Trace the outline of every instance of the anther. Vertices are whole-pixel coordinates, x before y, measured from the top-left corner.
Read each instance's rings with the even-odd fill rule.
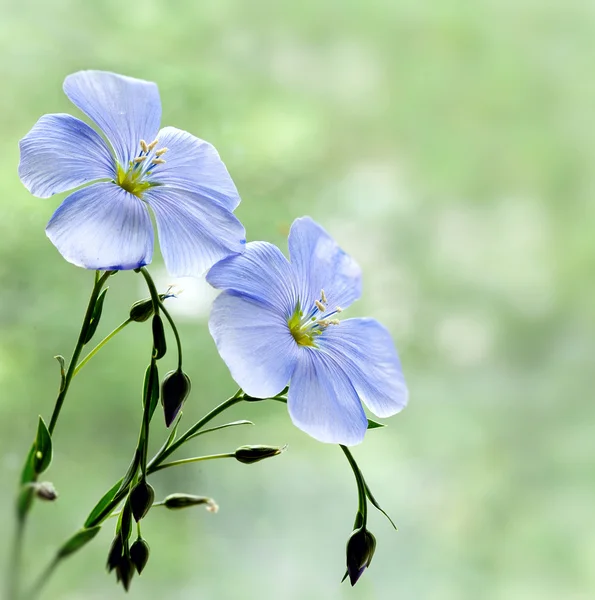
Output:
[[[327,322],[331,325],[338,325],[340,324],[340,320],[338,319],[332,319]]]
[[[158,143],[158,139],[156,139],[151,142],[151,143],[147,145],[147,151],[151,151]]]
[[[338,305],[335,309],[336,312],[339,313],[343,312],[343,309],[339,306]]]
[[[141,149],[142,149],[144,153],[148,152],[148,146],[145,140],[141,139],[140,142]]]
[[[317,320],[316,323],[317,324],[322,327],[323,327],[327,328],[330,323],[331,322],[325,319],[324,319],[322,320]]]
[[[324,312],[326,311],[326,307],[320,301],[316,300],[315,303],[316,307],[322,312]]]
[[[133,159],[132,163],[141,163],[147,159],[147,156],[140,156],[138,157]]]
[[[154,158],[151,162],[151,164],[156,165],[161,164],[165,164],[166,161],[164,159],[158,158]]]
[[[166,153],[168,150],[168,148],[166,147],[160,149],[155,152],[156,157],[159,157]]]
[[[321,288],[321,301],[325,304],[327,303],[327,299],[326,295],[323,288],[322,290]]]

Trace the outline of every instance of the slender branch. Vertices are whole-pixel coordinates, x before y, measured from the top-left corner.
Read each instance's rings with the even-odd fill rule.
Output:
[[[231,458],[235,457],[235,453],[223,453],[221,454],[209,455],[177,460],[166,463],[161,463],[154,466],[148,469],[147,473],[150,474],[163,469],[170,467],[194,463],[203,461],[210,460],[225,458]]]
[[[47,566],[45,570],[41,573],[28,593],[26,593],[23,600],[33,600],[38,597],[39,594],[48,582],[51,577],[59,564],[61,559],[56,556]]]
[[[22,558],[22,554],[24,537],[24,531],[25,521],[23,517],[18,517],[15,529],[9,560],[9,568],[7,576],[7,586],[6,590],[7,596],[7,600],[17,600],[19,591],[18,585],[19,585],[18,575],[20,571],[20,566]]]
[[[366,527],[367,520],[366,484],[363,475],[349,449],[343,445],[339,445],[346,456],[351,467],[354,473],[358,489],[358,510],[362,517],[362,526]]]
[[[131,319],[127,319],[117,327],[110,333],[100,342],[79,362],[74,371],[73,377],[77,375],[82,368],[86,365],[93,356],[114,337],[128,325],[133,321]]]

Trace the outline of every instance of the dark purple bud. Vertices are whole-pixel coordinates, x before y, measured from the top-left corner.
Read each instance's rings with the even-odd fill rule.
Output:
[[[188,376],[180,369],[167,373],[163,380],[161,392],[161,399],[163,406],[166,426],[168,427],[173,423],[190,391],[191,387],[191,382]]]
[[[134,573],[135,568],[131,560],[128,556],[122,556],[122,557],[119,563],[116,567],[116,573],[117,581],[122,583],[123,588],[128,592],[130,585]]]
[[[122,559],[123,553],[123,545],[122,540],[120,535],[116,535],[112,542],[108,555],[106,567],[109,572],[117,568],[120,563]]]
[[[152,321],[152,327],[154,351],[154,356],[156,360],[161,359],[166,353],[167,347],[163,321],[159,314],[154,314]]]
[[[155,494],[152,486],[143,478],[133,489],[130,494],[130,503],[132,512],[134,519],[138,522],[147,514],[153,503]]]
[[[239,448],[235,451],[235,459],[245,464],[251,464],[267,458],[276,456],[283,452],[286,448],[286,446],[282,447],[276,447],[261,445],[256,445],[250,446],[246,445]]]
[[[376,545],[375,536],[362,526],[353,532],[347,544],[347,573],[349,576],[351,585],[354,586],[365,570],[371,563],[374,553]]]
[[[139,537],[132,545],[130,548],[130,558],[139,575],[141,574],[147,563],[149,558],[150,550],[149,546],[143,538]]]

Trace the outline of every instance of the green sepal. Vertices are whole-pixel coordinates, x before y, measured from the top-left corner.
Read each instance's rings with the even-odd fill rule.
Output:
[[[86,344],[91,340],[95,333],[101,317],[104,302],[106,294],[109,288],[107,286],[100,294],[97,299],[91,318],[84,337],[83,343]]]
[[[58,559],[62,559],[76,552],[94,538],[100,530],[102,526],[98,525],[94,527],[82,529],[75,534],[58,550],[57,557]]]
[[[388,514],[381,507],[374,497],[367,483],[364,482],[365,486],[365,492],[366,496],[374,506],[378,510],[386,517],[391,524],[395,530],[398,530],[396,525]]]
[[[33,466],[35,474],[38,475],[44,472],[50,466],[52,459],[52,442],[50,433],[41,415],[39,418],[37,434],[35,444],[35,449],[33,462]]]
[[[63,391],[65,386],[66,380],[65,360],[63,356],[62,355],[58,355],[54,357],[58,362],[60,367],[61,381],[59,392]]]
[[[161,359],[166,353],[167,347],[163,322],[159,314],[154,314],[152,321],[153,342],[154,348],[154,358],[157,360]]]
[[[386,424],[381,423],[368,419],[368,424],[367,429],[383,428],[386,427]]]
[[[145,373],[143,388],[143,409],[148,398],[149,402],[148,419],[150,422],[159,401],[160,392],[159,385],[159,377],[157,365],[154,360],[152,360]]]
[[[84,528],[89,528],[97,525],[106,518],[107,515],[104,515],[105,510],[112,502],[121,486],[123,479],[120,479],[102,497],[91,511],[84,524]]]

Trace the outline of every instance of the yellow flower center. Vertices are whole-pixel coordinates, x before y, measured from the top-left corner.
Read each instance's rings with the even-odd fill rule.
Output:
[[[130,161],[127,170],[118,163],[115,183],[128,192],[140,198],[145,191],[156,184],[147,180],[147,178],[156,166],[164,164],[165,160],[160,157],[167,152],[168,148],[155,149],[158,143],[156,139],[148,145],[144,140],[140,140],[140,152],[134,159]]]
[[[309,314],[305,316],[298,303],[292,315],[288,320],[288,325],[290,332],[298,345],[303,346],[317,347],[315,340],[329,325],[340,325],[339,319],[329,319],[329,317],[342,311],[341,307],[337,306],[334,310],[329,312],[327,307],[328,303],[324,290],[321,290],[321,298],[315,302],[315,306]]]

